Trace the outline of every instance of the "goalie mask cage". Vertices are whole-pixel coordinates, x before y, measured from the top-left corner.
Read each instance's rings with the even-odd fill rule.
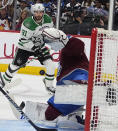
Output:
[[[110,31],[97,28],[92,30],[91,47],[90,57],[89,72],[89,73],[87,96],[86,114],[85,127],[85,131],[118,131],[118,32],[116,31]]]

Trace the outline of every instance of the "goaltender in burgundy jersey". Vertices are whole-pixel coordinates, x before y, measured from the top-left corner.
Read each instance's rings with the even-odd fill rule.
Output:
[[[65,84],[69,84],[68,83],[64,83],[64,81],[68,80],[75,81],[80,83],[81,81],[79,80],[88,80],[88,67],[89,63],[86,55],[84,51],[85,51],[84,45],[85,46],[84,42],[79,39],[73,37],[71,38],[70,38],[66,46],[62,49],[60,57],[60,63],[58,71],[57,81],[57,85]]]
[[[72,84],[76,82],[81,84],[87,84],[88,78],[88,74],[89,62],[86,55],[84,51],[85,51],[85,46],[84,42],[77,38],[71,37],[73,38],[70,38],[66,46],[62,49],[60,57],[60,62],[57,79],[57,85],[67,85]],[[59,115],[63,115],[64,116],[69,114],[73,112],[81,107],[80,105],[64,104],[55,104],[54,101],[54,96],[48,100],[48,103],[49,105],[45,113],[46,119],[48,120],[52,120],[56,119]]]

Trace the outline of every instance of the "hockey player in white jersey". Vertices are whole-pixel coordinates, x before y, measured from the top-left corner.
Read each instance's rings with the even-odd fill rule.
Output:
[[[18,44],[18,48],[15,55],[13,60],[11,64],[9,64],[8,68],[4,74],[0,74],[1,83],[3,86],[8,83],[10,83],[13,77],[18,70],[27,62],[29,57],[32,56],[36,57],[39,61],[41,64],[45,65],[46,69],[45,78],[44,80],[46,88],[54,92],[53,84],[55,69],[56,68],[54,64],[53,63],[52,58],[50,54],[49,50],[45,45],[44,36],[41,35],[43,29],[46,28],[53,27],[53,23],[51,17],[49,16],[45,13],[45,9],[43,5],[39,3],[32,5],[31,10],[31,11],[33,15],[30,17],[26,18],[22,24],[21,28],[19,41]]]

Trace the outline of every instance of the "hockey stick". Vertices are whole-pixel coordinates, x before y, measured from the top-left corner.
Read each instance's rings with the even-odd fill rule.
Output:
[[[48,129],[39,127],[35,125],[32,121],[31,119],[30,121],[30,119],[20,108],[12,99],[8,94],[5,90],[4,92],[4,88],[3,90],[2,86],[0,86],[0,90],[3,94],[8,100],[16,109],[24,118],[25,116],[25,118],[30,125],[37,131],[58,131],[55,129]]]

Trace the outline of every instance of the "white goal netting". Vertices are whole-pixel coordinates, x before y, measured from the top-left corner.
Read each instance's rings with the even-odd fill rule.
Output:
[[[92,33],[91,47],[90,66],[88,88],[87,101],[87,105],[86,124],[85,131],[118,131],[118,83],[118,32],[116,31],[109,31],[101,29],[94,29]]]

